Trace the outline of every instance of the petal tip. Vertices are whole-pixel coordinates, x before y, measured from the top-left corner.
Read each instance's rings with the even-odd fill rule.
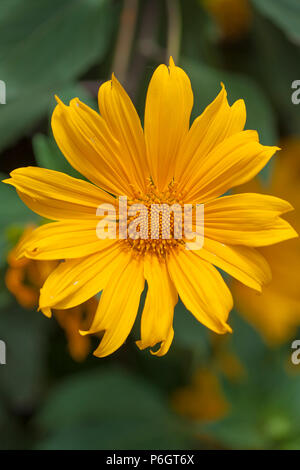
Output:
[[[176,66],[174,60],[172,56],[170,56],[169,61],[169,66],[171,67],[175,67]]]
[[[12,178],[6,178],[2,180],[1,179],[1,183],[7,184],[11,185],[12,183]]]

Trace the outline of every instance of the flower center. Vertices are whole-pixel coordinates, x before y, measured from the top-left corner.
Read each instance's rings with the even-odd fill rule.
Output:
[[[163,192],[158,191],[152,181],[149,181],[146,194],[135,193],[135,198],[128,201],[128,237],[124,242],[133,250],[134,254],[143,255],[149,252],[155,254],[160,258],[164,258],[171,248],[176,248],[184,245],[183,234],[183,194],[177,190],[177,185],[172,181],[169,185],[167,190]]]

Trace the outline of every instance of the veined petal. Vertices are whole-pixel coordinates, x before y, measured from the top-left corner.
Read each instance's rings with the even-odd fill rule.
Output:
[[[114,137],[120,144],[120,151],[125,164],[131,176],[131,182],[138,186],[139,189],[145,190],[147,179],[149,176],[149,172],[146,157],[146,151],[143,131],[139,117],[131,100],[126,92],[113,74],[112,80],[104,83],[99,90],[98,99],[100,114],[104,119]]]
[[[138,348],[143,349],[154,346],[158,343],[162,343],[158,351],[151,353],[160,356],[167,353],[171,344],[174,335],[173,326],[173,320],[174,308],[178,300],[177,292],[170,278],[165,262],[160,262],[157,256],[150,256],[145,257],[144,264],[144,275],[148,285],[148,289],[145,304],[142,315],[141,322],[141,340],[137,342]]]
[[[53,112],[51,124],[54,136],[58,145],[65,157],[74,168],[95,184],[109,192],[116,195],[127,195],[132,194],[130,183],[132,182],[130,174],[128,173],[119,142],[114,138],[103,118],[95,111],[87,106],[77,98],[70,101],[70,106],[67,106],[58,99],[58,104]]]
[[[123,253],[122,260],[118,267],[112,274],[107,285],[102,294],[94,320],[89,331],[81,333],[85,334],[105,331],[104,335],[99,346],[94,353],[97,357],[104,357],[116,351],[126,340],[133,326],[137,313],[141,294],[144,287],[143,262],[134,258],[128,253]]]
[[[183,139],[188,132],[190,116],[193,104],[193,95],[189,78],[181,68],[176,67],[171,58],[169,66],[161,65],[155,70],[150,82],[147,94],[145,112],[145,135],[148,161],[151,177],[159,190],[163,190],[174,175],[174,169],[176,157]]]
[[[104,243],[104,249],[100,252],[88,256],[84,258],[68,260],[62,263],[53,271],[44,284],[40,292],[39,308],[50,317],[52,308],[59,309],[65,309],[74,307],[84,302],[98,293],[106,286],[110,278],[112,272],[122,264],[123,254],[118,242],[111,241],[111,245],[107,247],[107,243]]]
[[[95,218],[97,208],[101,204],[106,203],[114,205],[116,200],[111,196],[103,191],[99,188],[85,181],[77,179],[60,172],[36,167],[25,167],[14,170],[10,173],[11,179],[7,179],[2,181],[15,187],[20,197],[29,208],[43,217],[55,220],[68,219],[78,219]]]
[[[232,331],[230,327],[226,322],[230,311],[233,305],[232,296],[226,284],[217,269],[202,259],[192,251],[183,249],[169,255],[167,263],[170,276],[175,286],[182,301],[186,307],[195,317],[200,322],[217,333],[221,334]]]
[[[226,139],[214,148],[203,160],[197,171],[192,174],[184,188],[186,195],[186,202],[193,202],[197,201],[204,202],[215,198],[223,194],[231,188],[244,183],[253,178],[266,164],[279,147],[262,146],[258,141],[258,134],[254,131],[242,131]]]
[[[202,249],[194,252],[194,253],[210,263],[221,269],[247,286],[261,292],[261,286],[271,281],[271,271],[268,263],[266,260],[256,249],[244,246],[234,246],[226,245],[217,241],[204,237],[204,245]]]
[[[222,84],[222,90],[216,98],[193,123],[188,133],[183,140],[176,163],[175,174],[175,180],[180,182],[184,186],[189,179],[201,166],[204,158],[210,152],[221,142],[232,135],[241,132],[244,128],[246,120],[246,110],[244,100],[238,100],[230,107],[227,100],[227,94],[224,86]]]
[[[205,233],[207,237],[227,244],[251,246],[255,247],[264,246],[280,242],[288,239],[297,237],[297,233],[288,222],[278,216],[293,209],[289,203],[277,197],[252,193],[243,193],[230,196],[225,196],[209,202],[205,204]]]
[[[82,258],[98,251],[102,251],[105,246],[111,246],[112,240],[103,240],[98,238],[96,231],[98,220],[70,220],[59,222],[48,223],[37,228],[25,239],[19,243],[15,254],[19,258],[24,256],[28,258],[40,260],[53,260]]]

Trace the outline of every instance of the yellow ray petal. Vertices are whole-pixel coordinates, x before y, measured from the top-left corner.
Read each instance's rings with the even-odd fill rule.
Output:
[[[128,253],[122,253],[122,257],[119,257],[119,264],[117,268],[113,273],[107,285],[102,294],[94,320],[89,331],[83,334],[105,331],[104,335],[99,346],[94,353],[97,357],[104,357],[116,351],[124,342],[128,336],[134,323],[137,313],[141,294],[144,287],[143,262],[134,258]]]
[[[40,260],[48,260],[78,258],[82,258],[98,251],[102,251],[105,246],[111,246],[111,240],[102,240],[97,237],[96,228],[98,220],[74,220],[49,223],[37,228],[29,237],[19,243],[15,254],[19,258],[24,256],[28,258]]]
[[[190,115],[193,104],[193,95],[189,78],[182,69],[176,66],[171,58],[169,68],[164,65],[160,65],[155,71],[150,82],[147,94],[145,112],[145,134],[148,162],[152,178],[159,190],[163,190],[165,186],[169,183],[174,175],[174,170],[175,160],[181,143],[189,128]]]
[[[104,83],[99,89],[98,100],[100,113],[105,120],[112,134],[120,144],[120,149],[123,160],[131,175],[131,182],[137,186],[140,190],[145,190],[147,180],[149,173],[147,166],[145,143],[142,126],[139,117],[131,100],[119,82],[113,74],[112,80]]]
[[[177,302],[178,298],[177,292],[171,280],[164,262],[160,262],[156,256],[146,256],[144,263],[144,275],[148,285],[147,295],[141,319],[141,340],[136,343],[141,350],[149,347],[153,347],[158,343],[162,343],[159,349],[153,354],[161,356],[167,353],[172,341],[174,335],[173,326],[172,328],[174,308]]]
[[[278,149],[278,147],[270,147],[261,145],[258,141],[258,137],[256,131],[243,131],[233,135],[222,142],[213,149],[202,161],[202,163],[190,178],[184,188],[187,194],[186,198],[186,202],[195,201],[203,202],[220,196],[233,187],[244,183],[253,178],[266,164]]]
[[[280,242],[288,239],[297,237],[296,231],[292,228],[290,224],[278,215],[292,210],[292,206],[287,202],[277,197],[252,193],[243,193],[230,196],[225,196],[209,202],[205,204],[205,233],[207,237],[227,244],[251,246],[255,247],[264,246]]]
[[[182,301],[190,312],[194,315],[196,319],[215,332],[221,334],[232,331],[230,327],[226,322],[229,312],[233,305],[232,297],[230,292],[222,277],[216,269],[197,255],[192,251],[182,249],[169,255],[167,263],[170,276],[175,286]]]
[[[74,307],[82,303],[98,293],[106,286],[112,272],[119,264],[119,257],[123,256],[118,242],[112,241],[110,247],[105,243],[102,251],[88,256],[84,258],[68,260],[62,263],[53,271],[44,284],[40,292],[39,308],[45,313],[51,308],[60,309],[65,309]]]
[[[180,184],[184,186],[190,177],[201,167],[204,157],[216,147],[220,143],[227,138],[236,133],[241,132],[244,128],[246,120],[246,110],[244,100],[238,100],[230,107],[227,100],[227,92],[222,84],[222,90],[216,98],[193,123],[190,130],[183,140],[176,163],[175,174],[175,180],[180,182]]]
[[[7,179],[2,181],[15,187],[20,197],[29,208],[43,217],[55,220],[66,219],[78,219],[95,218],[97,208],[100,204],[105,203],[114,204],[116,199],[106,193],[99,188],[85,181],[71,177],[61,172],[34,167],[25,167],[14,170],[10,173],[11,179]]]
[[[124,162],[120,145],[112,135],[104,120],[98,113],[87,106],[77,98],[71,101],[69,106],[64,105],[60,100],[53,113],[51,123],[54,136],[58,145],[65,157],[74,168],[95,184],[109,192],[116,195],[124,195],[131,194],[131,188],[130,186],[131,178],[126,168],[126,162]]]
[[[247,286],[261,292],[261,286],[271,281],[271,271],[269,265],[266,260],[256,249],[243,246],[230,246],[205,237],[204,242],[204,246],[201,250],[193,252],[210,263],[221,269]]]

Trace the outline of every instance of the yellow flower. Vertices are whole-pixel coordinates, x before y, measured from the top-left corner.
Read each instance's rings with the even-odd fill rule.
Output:
[[[190,419],[204,421],[214,421],[223,418],[229,410],[229,405],[224,395],[219,381],[216,375],[211,372],[211,371],[199,368],[193,378],[192,384],[177,390],[172,397],[172,404],[176,412]]]
[[[286,241],[282,244],[261,248],[260,251],[270,264],[272,271],[272,282],[266,287],[261,295],[256,295],[250,290],[235,282],[233,286],[233,291],[237,300],[237,306],[240,312],[254,327],[258,329],[268,344],[273,345],[281,344],[293,336],[300,324],[300,302],[299,279],[300,247],[299,239]],[[298,231],[300,230],[300,220],[299,216],[300,204],[299,186],[300,178],[300,139],[290,138],[282,141],[282,151],[275,165],[271,186],[268,190],[273,193],[282,196],[288,196],[296,210],[290,216],[290,220]],[[247,189],[262,191],[262,186],[258,181],[248,185]]]
[[[7,259],[8,267],[5,274],[5,283],[8,290],[13,294],[17,301],[22,307],[30,309],[38,306],[39,290],[46,279],[57,265],[57,261],[49,260],[42,262],[37,261],[26,258],[17,258],[18,247],[18,243],[8,254]],[[28,240],[36,227],[34,226],[28,226],[24,231],[20,239],[19,243],[23,243]]]
[[[92,297],[80,305],[70,309],[60,310],[54,310],[54,314],[57,321],[64,331],[67,339],[70,356],[76,361],[79,362],[83,361],[88,355],[91,349],[91,341],[87,336],[83,336],[79,334],[80,329],[89,328],[97,308],[97,298]]]
[[[50,274],[57,266],[59,262],[52,260],[35,260],[27,258],[17,259],[17,255],[20,245],[26,242],[34,231],[34,227],[29,226],[25,229],[17,246],[12,249],[7,257],[8,267],[5,274],[5,282],[8,290],[13,294],[17,301],[22,307],[30,309],[38,306],[39,291],[45,281]],[[68,347],[71,357],[78,362],[84,360],[90,351],[91,345],[88,337],[84,337],[79,334],[79,328],[89,328],[98,304],[94,296],[83,304],[67,310],[54,310],[55,317],[60,325],[64,329],[68,342]]]
[[[232,352],[230,350],[228,346],[228,336],[221,336],[211,333],[211,342],[213,357],[213,361],[214,365],[226,378],[232,382],[239,382],[244,380],[247,374],[246,370],[241,362],[237,356]]]
[[[200,0],[203,6],[214,19],[220,30],[222,37],[229,40],[234,40],[238,39],[248,32],[251,24],[253,15],[249,0]]]
[[[232,330],[226,321],[233,304],[231,294],[216,266],[258,291],[270,278],[269,266],[255,247],[267,245],[297,236],[296,232],[280,215],[293,209],[289,203],[275,197],[256,194],[247,194],[219,197],[231,188],[246,182],[262,169],[278,148],[260,145],[256,131],[244,130],[246,115],[244,100],[239,100],[229,107],[225,87],[189,128],[193,96],[189,76],[170,59],[169,67],[161,64],[155,71],[149,85],[145,108],[144,131],[136,111],[128,95],[114,76],[99,88],[99,113],[89,108],[77,99],[73,99],[68,107],[59,100],[52,117],[52,128],[57,143],[69,162],[91,182],[76,179],[58,172],[31,167],[14,170],[6,183],[15,186],[22,200],[33,210],[42,216],[56,221],[38,228],[27,242],[19,246],[18,255],[41,260],[63,260],[47,279],[41,290],[39,306],[46,315],[51,316],[51,309],[71,309],[103,290],[95,317],[88,333],[105,332],[101,342],[94,354],[99,357],[107,356],[119,348],[129,335],[136,317],[141,295],[146,281],[148,289],[141,321],[141,339],[137,343],[140,349],[161,345],[154,353],[161,356],[169,350],[173,337],[173,311],[179,295],[188,310],[202,323],[220,335]],[[174,236],[174,217],[170,240],[163,239],[161,219],[157,226],[158,238],[138,239],[99,239],[95,231],[100,218],[95,214],[100,204],[117,206],[119,196],[127,196],[129,208],[135,203],[143,203],[149,212],[153,202],[168,204],[205,204],[205,246],[199,250],[186,250],[186,236],[179,239]]]

